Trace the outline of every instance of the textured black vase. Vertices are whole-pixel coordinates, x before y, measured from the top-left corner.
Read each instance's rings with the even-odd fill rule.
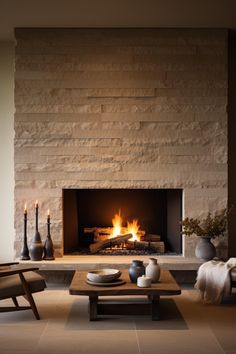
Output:
[[[48,230],[47,235],[44,246],[44,254],[43,259],[46,260],[54,260],[54,253],[53,244],[50,233],[50,221],[49,218],[47,224]]]
[[[33,238],[32,237],[32,242],[29,250],[30,252],[30,254],[31,260],[36,261],[40,261],[42,260],[43,252],[43,243],[42,243],[40,234],[36,229],[36,232]]]
[[[131,265],[129,269],[129,275],[131,282],[135,283],[137,282],[137,278],[145,274],[145,268],[143,264],[143,261],[137,260],[133,260]]]

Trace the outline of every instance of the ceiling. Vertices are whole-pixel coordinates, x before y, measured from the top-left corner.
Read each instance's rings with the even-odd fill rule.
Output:
[[[236,28],[236,0],[0,0],[0,40],[14,40],[14,27],[181,27]]]

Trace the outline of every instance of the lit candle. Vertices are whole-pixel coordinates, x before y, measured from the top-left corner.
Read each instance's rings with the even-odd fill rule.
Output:
[[[36,199],[35,205],[35,209],[36,223],[36,230],[38,233],[38,202]]]
[[[50,237],[50,211],[48,208],[47,215],[47,222],[48,234]]]
[[[27,206],[25,202],[24,209],[24,234],[26,238],[26,234],[27,222]]]

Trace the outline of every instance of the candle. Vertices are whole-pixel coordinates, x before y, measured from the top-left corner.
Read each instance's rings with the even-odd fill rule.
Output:
[[[36,223],[36,230],[38,233],[38,202],[36,199],[35,205],[35,209]]]
[[[48,208],[47,215],[47,223],[48,231],[48,235],[50,235],[50,211]]]
[[[147,277],[143,275],[144,276],[138,277],[137,282],[137,286],[140,287],[151,287],[151,278],[149,277]]]
[[[24,237],[26,237],[26,234],[27,230],[26,232],[27,226],[27,206],[25,202],[24,209]]]
[[[47,222],[50,222],[50,210],[48,208],[47,215]]]

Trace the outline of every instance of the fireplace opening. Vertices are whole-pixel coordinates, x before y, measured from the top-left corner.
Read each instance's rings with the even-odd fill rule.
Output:
[[[63,234],[64,254],[68,255],[77,254],[127,255],[158,254],[172,254],[174,255],[182,253],[182,242],[180,221],[182,218],[182,189],[63,189]]]

